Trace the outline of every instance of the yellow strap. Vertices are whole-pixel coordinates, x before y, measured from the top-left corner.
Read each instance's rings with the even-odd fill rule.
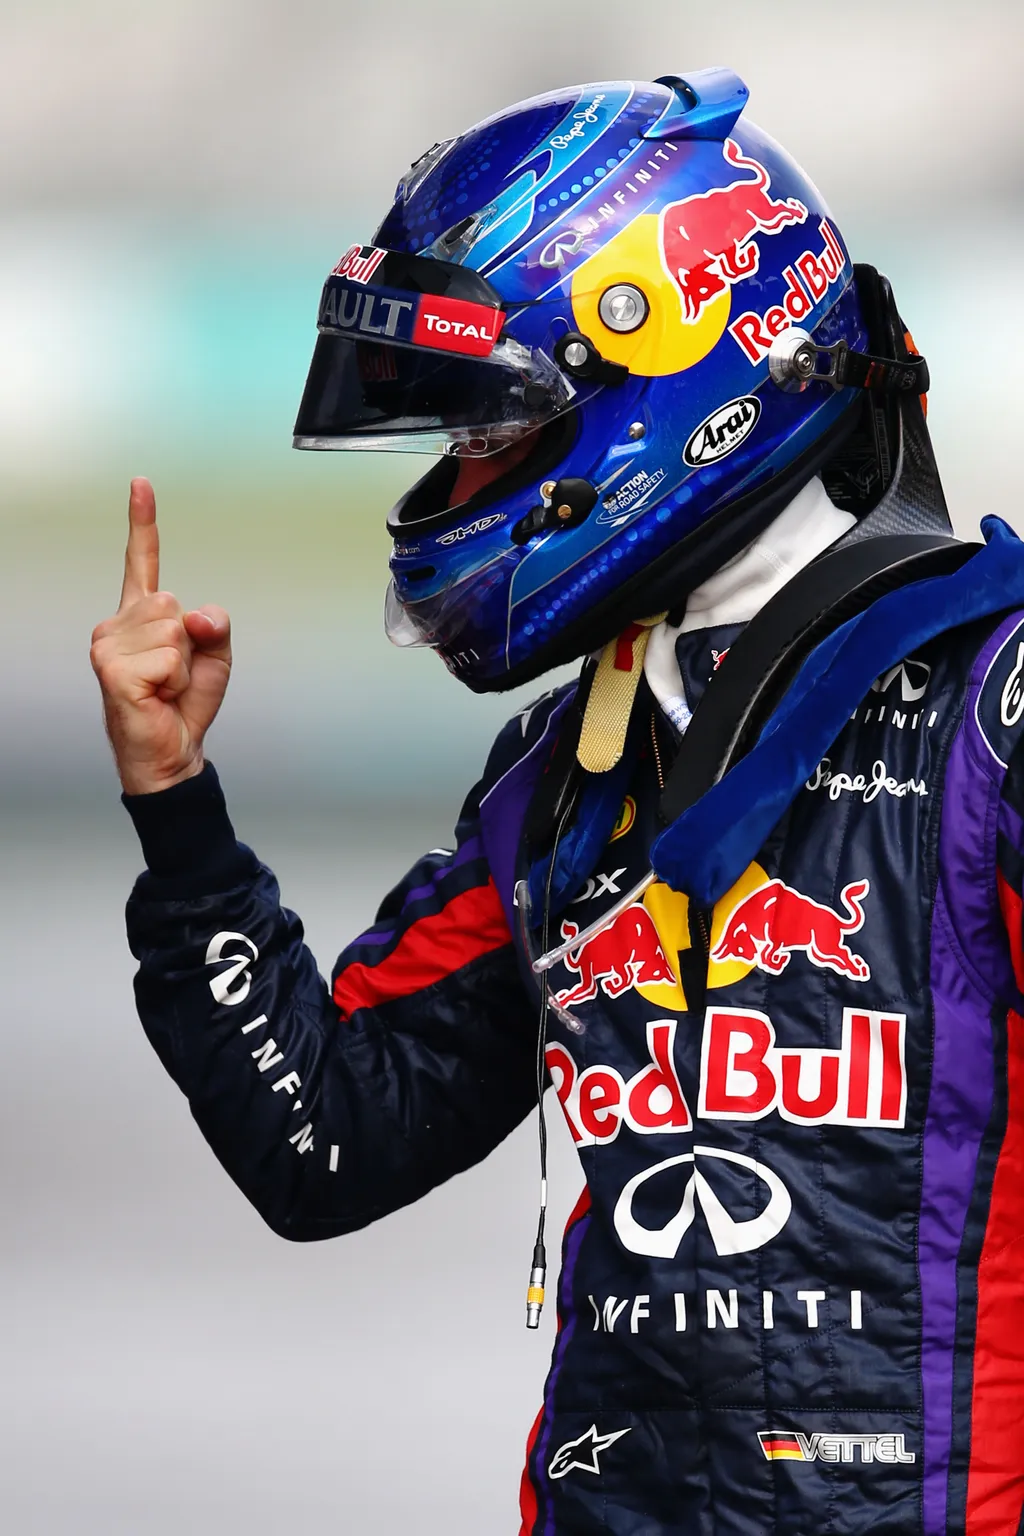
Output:
[[[666,617],[663,613],[635,622],[605,647],[600,657],[586,707],[577,753],[578,761],[587,772],[597,773],[609,771],[621,758],[635,694],[643,668],[650,630]]]

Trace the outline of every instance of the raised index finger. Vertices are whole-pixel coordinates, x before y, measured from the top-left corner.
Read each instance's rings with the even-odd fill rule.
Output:
[[[120,610],[141,597],[156,592],[159,587],[159,538],[156,520],[155,495],[151,483],[145,477],[136,477],[131,482],[129,504],[129,527]]]

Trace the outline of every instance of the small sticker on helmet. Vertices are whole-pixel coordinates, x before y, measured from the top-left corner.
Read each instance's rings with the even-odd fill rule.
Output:
[[[504,312],[477,303],[425,294],[420,299],[412,334],[412,344],[474,356],[486,357],[491,353],[498,339],[504,319]]]
[[[683,460],[692,467],[700,467],[721,460],[738,448],[756,426],[761,410],[760,400],[754,396],[744,396],[729,401],[703,420],[690,436],[683,451]]]
[[[388,252],[383,249],[352,244],[332,270],[332,275],[347,277],[354,282],[367,283]]]

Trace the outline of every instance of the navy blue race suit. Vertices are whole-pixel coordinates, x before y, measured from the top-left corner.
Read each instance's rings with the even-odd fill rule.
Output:
[[[939,633],[877,678],[732,886],[708,906],[705,952],[695,957],[686,893],[662,881],[553,969],[548,1068],[582,1161],[587,1186],[566,1231],[558,1291],[559,1335],[522,1482],[525,1536],[860,1536],[1017,1536],[1024,1496],[1024,1017],[1021,911],[1024,847],[1024,619],[1004,612]],[[538,988],[514,937],[513,882],[531,874],[519,829],[570,694],[554,692],[505,727],[460,817],[453,852],[428,854],[384,900],[373,926],[344,950],[327,985],[269,871],[235,839],[213,769],[160,795],[129,800],[149,864],[127,908],[142,1024],[220,1162],[276,1233],[302,1241],[341,1235],[382,1217],[486,1156],[534,1106]],[[669,727],[639,706],[601,837],[577,840],[556,884],[552,943],[587,930],[649,867],[659,789],[651,726],[670,756]]]

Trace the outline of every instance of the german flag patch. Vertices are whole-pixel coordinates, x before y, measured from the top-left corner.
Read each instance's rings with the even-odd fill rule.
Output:
[[[807,1459],[799,1438],[795,1433],[763,1431],[757,1434],[766,1460],[791,1459],[803,1461]]]

